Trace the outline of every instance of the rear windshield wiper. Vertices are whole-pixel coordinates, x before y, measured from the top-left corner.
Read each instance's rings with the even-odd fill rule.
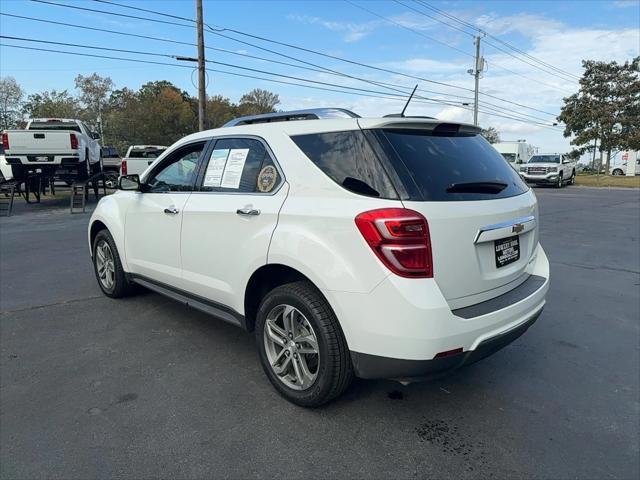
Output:
[[[481,193],[496,194],[507,188],[508,184],[503,182],[491,181],[480,181],[478,182],[454,183],[449,186],[446,191],[449,193]]]

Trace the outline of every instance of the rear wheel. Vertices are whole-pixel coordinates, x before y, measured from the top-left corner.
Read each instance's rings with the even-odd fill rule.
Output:
[[[133,292],[133,286],[127,279],[121,263],[115,243],[111,235],[108,230],[104,229],[99,232],[96,236],[93,243],[93,259],[95,275],[99,285],[104,294],[113,298],[117,298],[125,296]]]
[[[311,407],[320,406],[341,394],[351,383],[353,376],[353,370],[350,356],[344,336],[333,311],[326,300],[313,285],[305,281],[300,281],[275,288],[265,296],[258,311],[256,322],[256,339],[261,361],[264,371],[275,388],[288,400],[300,406]]]
[[[78,180],[85,180],[89,178],[92,174],[92,169],[91,165],[89,161],[89,155],[88,150],[85,154],[85,158],[84,162],[80,163],[78,166]]]
[[[573,185],[575,184],[575,180],[576,174],[573,170],[570,178],[568,182],[569,185]]]

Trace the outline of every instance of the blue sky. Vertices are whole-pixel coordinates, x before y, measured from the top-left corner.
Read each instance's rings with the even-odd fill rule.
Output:
[[[463,26],[411,0],[389,1],[204,1],[205,21],[209,24],[289,43],[401,73],[457,86],[453,88],[420,81],[420,88],[431,91],[420,95],[450,104],[416,102],[408,112],[459,121],[471,121],[471,115],[466,106],[474,80],[466,72],[472,65],[473,42],[471,36],[408,8],[409,7],[461,27]],[[499,39],[564,71],[579,76],[581,58],[622,61],[640,53],[640,0],[624,1],[429,1],[425,2],[493,35],[489,40],[500,47]],[[369,116],[399,111],[403,102],[390,96],[417,83],[401,75],[373,70],[223,31],[227,35],[353,76],[396,85],[393,90],[334,75],[275,64],[268,59],[295,62],[213,34],[206,34],[206,46],[262,57],[263,61],[208,49],[207,57],[211,60],[345,86],[386,92],[384,99],[317,90],[210,72],[208,95],[222,94],[236,102],[245,91],[258,87],[280,93],[282,109],[316,106],[341,106]],[[569,79],[555,76],[485,44],[482,50],[489,66],[481,82],[482,102],[488,102],[479,118],[482,126],[496,126],[505,140],[525,138],[546,151],[568,150],[568,142],[558,130],[492,115],[533,115],[529,120],[549,126],[560,107],[562,98],[575,90],[576,84]],[[7,16],[12,14],[191,43],[195,43],[195,29],[18,0],[3,0],[0,4],[1,35],[174,55],[195,56],[195,47],[60,26]],[[137,88],[147,81],[166,79],[195,95],[191,69],[23,50],[1,47],[0,52],[0,75],[15,77],[27,94],[53,89],[73,91],[75,75],[95,72],[112,77],[117,87]],[[195,1],[113,1],[191,18],[195,17]],[[189,66],[173,59],[45,45],[2,39],[3,43],[141,59]],[[171,19],[94,1],[50,0],[68,5],[165,20]],[[242,69],[208,65],[237,73]],[[504,101],[503,99],[533,108],[527,109]]]

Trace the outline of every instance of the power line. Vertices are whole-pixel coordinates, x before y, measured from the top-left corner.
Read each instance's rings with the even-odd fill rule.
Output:
[[[45,0],[31,0],[32,2],[62,7],[70,8],[78,10],[87,11],[95,13],[103,13],[126,18],[151,21],[164,24],[192,28],[192,25],[187,25],[179,23],[155,19],[151,19],[144,17],[137,16],[103,11],[86,7],[82,7],[75,5],[71,5],[58,3]]]
[[[459,18],[452,14],[433,6],[422,0],[415,0],[416,2],[425,7],[474,30],[480,32],[502,44],[508,48],[524,56],[537,63],[568,77],[573,79],[572,81],[578,80],[580,77],[537,58],[501,39],[482,30],[476,26]],[[504,52],[522,61],[524,60],[512,54]],[[489,44],[495,48],[499,48],[494,45]]]
[[[457,26],[447,22],[439,18],[426,13],[403,3],[398,0],[393,0],[397,3],[419,14],[436,21],[451,28],[468,35],[474,39],[475,35]],[[571,91],[545,82],[541,80],[531,78],[525,75],[507,68],[496,62],[486,62],[500,69],[525,79],[544,85],[548,86],[557,90],[561,90],[565,92],[572,93]],[[476,31],[482,31],[472,26]],[[564,80],[567,80],[563,77],[558,77]],[[417,2],[421,5],[422,5],[422,2]]]
[[[262,77],[217,69],[207,68],[207,71],[229,75],[255,79],[307,88],[368,97],[380,98],[398,101],[404,98],[400,95],[389,94],[383,91],[383,95],[374,95],[363,92],[344,91],[344,90],[308,85]],[[19,49],[64,54],[78,56],[132,62],[192,69],[190,66],[170,63],[121,57],[65,51],[33,47],[6,44],[0,43],[0,46]],[[557,131],[558,129],[550,126],[547,124],[534,122],[506,115],[481,111],[484,114],[535,125],[544,128],[551,129]],[[420,100],[416,103],[437,103],[451,106],[455,106],[464,110],[471,110],[460,105],[452,105],[442,102]],[[347,88],[351,89],[354,87],[343,87],[338,85],[339,88]]]
[[[357,61],[351,60],[283,42],[278,41],[233,29],[225,28],[214,29],[208,25],[207,26],[210,32],[231,40],[242,43],[247,44],[247,42],[219,33],[221,31],[226,31],[291,48],[371,69],[426,82],[469,92],[473,92],[473,90],[468,88],[437,81],[384,68],[370,65]],[[105,14],[154,22],[167,23],[179,26],[193,28],[193,26],[181,24],[174,22],[166,22],[146,17],[136,16],[77,6],[57,3],[44,0],[30,0],[38,3],[42,3],[56,6],[101,13]],[[503,102],[515,105],[555,117],[556,114],[548,112],[516,102],[504,99],[481,91],[481,95]],[[124,5],[116,2],[102,0],[104,1],[100,2],[126,8],[137,8],[128,5]],[[176,17],[169,14],[146,9],[143,10],[146,12],[169,17]],[[343,76],[348,76],[350,75],[327,69],[327,71]],[[287,56],[277,51],[269,50],[272,53],[283,56]],[[303,63],[309,63],[302,60],[291,57],[287,57]],[[185,19],[193,23],[194,19]],[[265,48],[249,44],[257,48]],[[374,81],[366,80],[369,84]],[[437,94],[444,94],[444,92],[440,92]],[[350,77],[361,80],[357,77]]]
[[[22,41],[48,44],[52,45],[69,46],[79,48],[84,48],[96,50],[143,55],[155,56],[178,59],[179,56],[174,54],[165,54],[136,50],[121,49],[63,42],[50,41],[30,38],[0,35],[0,38]],[[322,82],[261,70],[253,69],[248,67],[210,60],[206,62],[212,63],[234,68],[242,69],[270,75],[283,77],[316,84],[332,86],[336,86],[336,84]],[[454,102],[441,99],[418,96],[416,98],[451,106],[458,106],[460,102]],[[527,114],[516,113],[521,118],[527,120],[531,119],[542,122],[547,122],[547,120]],[[484,107],[494,112],[505,113],[502,111],[484,104]],[[356,87],[343,87],[349,89],[361,91],[369,91],[364,89],[360,89]],[[407,92],[398,90],[401,94],[402,98]],[[383,94],[389,94],[385,92],[373,91],[374,93]],[[515,113],[509,112],[513,115]]]
[[[431,41],[447,47],[458,52],[462,54],[473,58],[473,55],[452,45],[420,32],[413,29],[396,21],[378,14],[375,12],[363,6],[357,4],[349,0],[343,0],[355,7],[367,12],[376,17],[384,20],[393,24],[397,26],[411,31],[418,34],[423,37]]]
[[[407,94],[394,94],[356,87],[338,85],[333,83],[314,80],[257,69],[252,68],[245,66],[210,60],[206,60],[206,62],[232,68],[240,69],[294,80],[326,86],[339,87],[350,90],[366,92],[370,92],[378,94],[390,95],[401,98],[405,98]],[[48,44],[79,48],[85,48],[104,51],[113,51],[123,53],[157,56],[177,59],[179,55],[161,54],[136,50],[128,50],[94,46],[89,45],[64,42],[60,42],[20,37],[0,35],[0,38],[22,41]],[[445,101],[444,100],[421,97],[422,100],[448,105],[458,105],[458,102]]]
[[[232,29],[219,27],[218,31],[207,25],[211,32],[221,37],[226,38],[247,45],[302,62],[308,63],[282,53],[275,51],[219,33],[222,30],[247,36],[268,42],[318,55],[364,67],[409,78],[415,80],[419,80],[444,86],[463,90],[474,93],[472,89],[436,81],[379,67],[369,65],[306,48],[278,41]],[[548,112],[511,101],[492,95],[486,93],[480,92],[480,94],[503,102],[508,103],[549,115],[555,118],[558,114]],[[424,35],[408,27],[400,25],[404,28],[411,30],[420,35],[457,50],[469,56],[474,56],[457,48],[445,43]],[[106,0],[93,0],[98,2],[126,8],[136,9],[136,7]],[[392,23],[398,23],[380,16],[363,7],[359,6],[348,0],[344,0],[354,6],[365,10]],[[523,75],[500,66],[494,62],[492,63],[509,72],[530,80],[536,81]],[[143,11],[159,15],[173,16],[165,13],[147,9],[142,9]],[[430,93],[444,93],[425,90],[419,88],[418,91],[424,91]],[[550,84],[545,85],[554,88],[558,88]],[[194,20],[183,17],[179,17],[185,20]],[[327,70],[331,72],[336,73],[334,70]],[[546,84],[538,80],[538,83]]]

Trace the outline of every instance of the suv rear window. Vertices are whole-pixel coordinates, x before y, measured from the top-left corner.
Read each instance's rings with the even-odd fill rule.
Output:
[[[337,183],[346,189],[358,194],[375,197],[391,199],[397,199],[398,196],[388,176],[361,130],[301,135],[290,137],[310,160],[328,176]]]
[[[387,160],[393,165],[407,192],[409,200],[436,201],[453,201],[484,200],[510,197],[524,193],[529,189],[519,175],[497,151],[480,134],[451,134],[433,133],[429,130],[409,129],[394,129],[371,130],[372,137],[377,139]]]

